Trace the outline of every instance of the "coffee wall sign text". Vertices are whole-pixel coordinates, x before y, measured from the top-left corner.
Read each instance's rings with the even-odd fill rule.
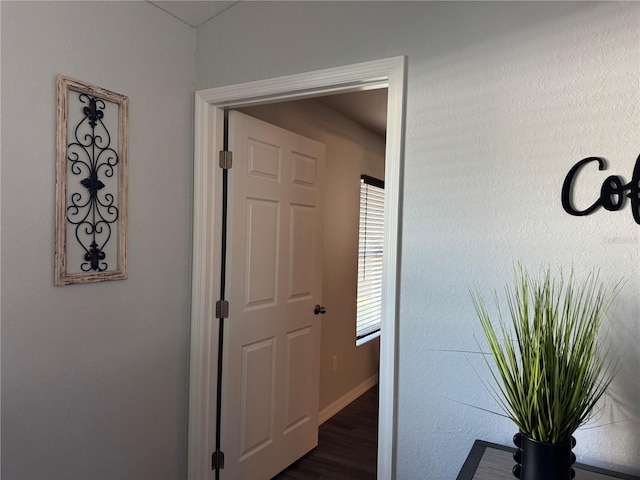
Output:
[[[606,178],[601,187],[599,197],[588,207],[582,210],[577,209],[573,204],[572,190],[575,178],[579,171],[584,168],[587,164],[597,162],[599,170],[606,170],[606,160],[601,157],[588,157],[581,160],[572,167],[565,178],[562,189],[562,205],[565,211],[570,214],[576,216],[583,216],[591,214],[596,210],[601,207],[609,211],[616,211],[621,209],[625,206],[626,197],[630,199],[633,217],[636,223],[640,225],[640,156],[637,157],[631,181],[625,184],[623,179],[619,176],[613,175]]]

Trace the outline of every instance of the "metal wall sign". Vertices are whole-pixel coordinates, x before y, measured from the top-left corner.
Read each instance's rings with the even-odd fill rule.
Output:
[[[61,75],[57,79],[58,110],[57,129],[55,285],[63,285],[123,279],[127,278],[127,132],[128,97]]]
[[[562,189],[562,206],[567,213],[576,216],[584,216],[592,213],[601,207],[609,211],[616,211],[623,208],[628,197],[630,200],[633,217],[636,223],[640,225],[640,156],[637,157],[631,181],[627,183],[619,176],[612,175],[606,178],[601,187],[599,197],[588,207],[580,210],[574,206],[572,190],[576,175],[588,164],[596,162],[599,170],[606,170],[606,159],[600,157],[588,157],[581,160],[572,167],[565,178]]]

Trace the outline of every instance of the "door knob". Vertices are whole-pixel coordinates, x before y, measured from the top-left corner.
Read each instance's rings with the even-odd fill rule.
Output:
[[[325,314],[326,312],[326,308],[323,306],[318,305],[320,304],[316,304],[314,308],[314,314],[316,315],[321,314]]]

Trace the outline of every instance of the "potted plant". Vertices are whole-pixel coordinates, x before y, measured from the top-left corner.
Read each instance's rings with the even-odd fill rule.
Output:
[[[493,369],[487,354],[486,359],[497,386],[490,390],[506,415],[515,423],[519,431],[513,438],[516,445],[514,475],[523,480],[568,480],[575,475],[571,467],[576,457],[571,451],[575,443],[572,435],[576,429],[590,419],[595,405],[613,379],[617,369],[615,364],[607,359],[607,349],[602,346],[600,331],[606,313],[618,290],[618,285],[608,291],[599,283],[597,273],[592,272],[584,282],[577,283],[573,271],[566,277],[561,273],[555,279],[548,268],[537,278],[533,277],[520,265],[514,269],[514,286],[505,288],[510,320],[505,320],[499,313],[496,320],[491,316],[481,295],[472,291],[471,296],[495,365]],[[496,295],[495,300],[499,311],[499,303]]]

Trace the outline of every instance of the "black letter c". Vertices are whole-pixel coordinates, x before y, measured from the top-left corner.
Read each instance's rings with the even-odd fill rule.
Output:
[[[576,163],[568,173],[564,181],[562,189],[562,205],[565,211],[570,214],[576,216],[581,216],[588,215],[601,206],[599,199],[584,211],[576,210],[572,204],[571,197],[571,190],[574,178],[577,173],[585,164],[596,161],[598,162],[598,170],[605,170],[605,162],[603,158],[599,157],[587,157]]]

